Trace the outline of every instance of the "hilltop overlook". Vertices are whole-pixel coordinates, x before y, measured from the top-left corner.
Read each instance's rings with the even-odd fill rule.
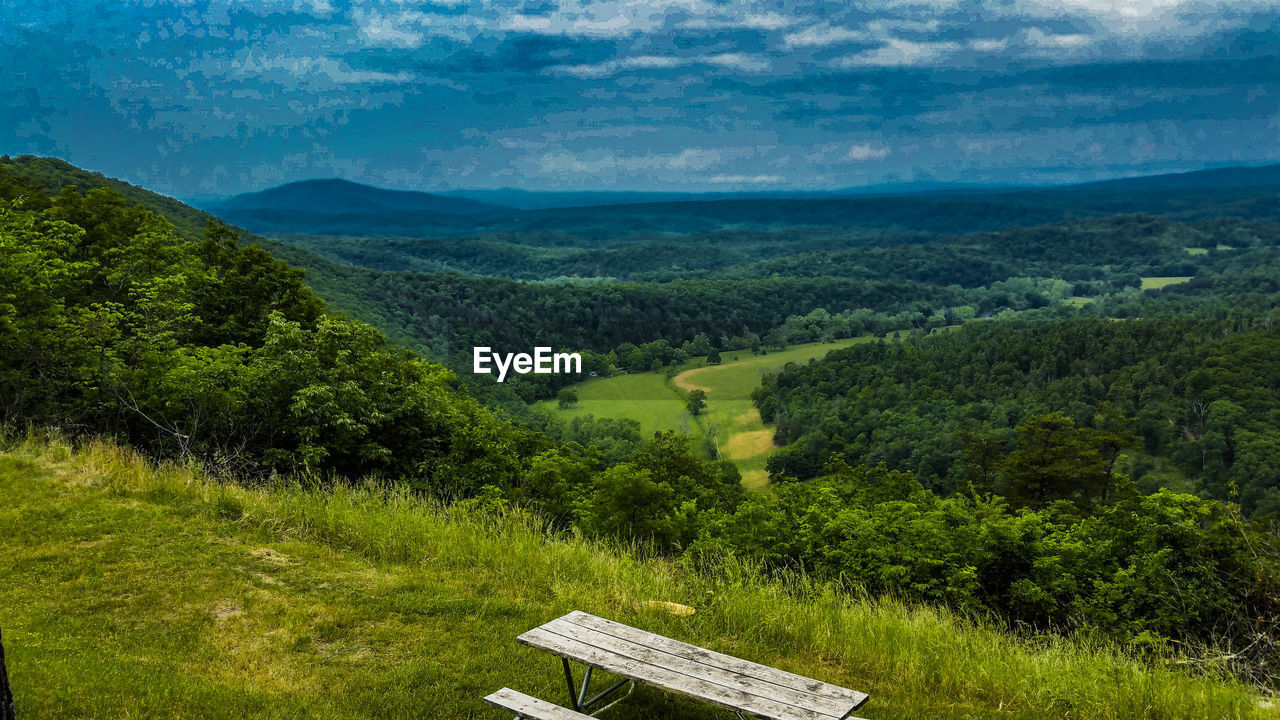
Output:
[[[23,716],[37,717],[138,716],[142,717],[279,718],[326,716],[489,718],[479,698],[500,685],[516,685],[548,698],[563,690],[559,664],[514,642],[516,634],[577,608],[792,671],[868,689],[873,699],[858,712],[880,720],[1074,717],[1179,720],[1272,718],[1270,702],[1244,687],[1190,678],[1174,667],[1144,667],[1098,647],[1054,640],[1013,641],[998,628],[973,624],[946,612],[837,595],[803,577],[768,580],[751,567],[728,564],[705,575],[578,538],[555,536],[525,513],[478,506],[448,508],[377,490],[308,491],[292,485],[252,490],[209,481],[185,469],[151,466],[113,446],[5,438],[0,444],[0,573],[0,604],[7,608],[4,638]],[[720,718],[705,705],[642,689],[608,715],[619,720]],[[668,614],[661,602],[679,602],[697,610],[691,617]]]

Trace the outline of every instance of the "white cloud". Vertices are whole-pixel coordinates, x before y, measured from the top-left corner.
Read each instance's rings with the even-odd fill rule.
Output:
[[[548,72],[569,75],[582,78],[596,78],[603,77],[627,70],[636,69],[662,69],[679,67],[689,64],[689,60],[672,56],[639,56],[635,57],[608,61],[601,63],[573,65],[559,65],[548,68]]]
[[[615,37],[655,32],[665,28],[669,17],[702,17],[716,15],[718,6],[703,0],[563,0],[548,14],[533,15],[517,12],[501,15],[498,24],[500,29],[544,34]]]
[[[798,19],[769,8],[758,2],[738,3],[724,3],[711,0],[559,0],[550,12],[533,15],[517,11],[500,11],[497,27],[504,30],[545,34],[609,37],[617,38],[640,34],[652,34],[676,28],[689,30],[704,29],[752,29],[764,31],[778,31],[797,25]]]
[[[797,24],[798,20],[772,11],[766,12],[750,12],[738,17],[730,15],[712,18],[706,17],[697,17],[684,22],[681,27],[689,29],[707,29],[734,28],[768,30],[780,30]]]
[[[876,146],[869,143],[860,143],[852,146],[847,153],[846,158],[851,161],[860,162],[883,159],[890,154],[889,149],[881,146]]]
[[[688,57],[646,55],[617,59],[595,64],[559,65],[547,68],[546,73],[561,74],[582,78],[598,78],[612,75],[629,70],[655,70],[685,67],[697,64],[711,65],[752,73],[768,71],[771,67],[769,60],[763,57],[738,53],[724,53],[716,55]]]
[[[1040,48],[1051,49],[1070,50],[1081,47],[1090,41],[1090,36],[1078,33],[1064,34],[1055,34],[1047,33],[1036,26],[1025,31],[1024,38],[1027,44]]]
[[[419,47],[424,42],[424,35],[420,32],[406,28],[406,17],[402,16],[399,22],[390,17],[374,13],[361,13],[355,16],[359,36],[368,45],[372,46],[407,49]]]
[[[595,153],[576,154],[565,151],[547,152],[536,158],[538,169],[545,174],[561,174],[565,173],[594,174],[620,170],[628,172],[651,171],[702,171],[723,163],[722,154],[716,149],[687,148],[677,153],[655,153],[640,155],[618,155],[610,151]]]
[[[801,47],[820,47],[851,42],[869,40],[869,35],[864,32],[826,23],[822,23],[786,35],[783,39],[785,45],[790,48]]]
[[[767,58],[739,53],[724,53],[703,58],[704,62],[723,67],[750,72],[761,72],[769,70],[771,65]]]
[[[1154,41],[1200,36],[1246,26],[1252,13],[1280,8],[1276,0],[1019,0],[1002,8],[1006,16],[1027,20],[1073,17],[1083,19],[1104,34],[1129,38],[1138,37]]]
[[[355,69],[343,61],[327,57],[321,57],[255,54],[251,51],[238,56],[230,63],[212,58],[200,63],[193,63],[187,67],[186,72],[223,75],[228,74],[241,77],[256,77],[266,79],[287,79],[309,85],[325,80],[337,85],[360,84],[407,84],[415,79],[413,74],[405,71],[393,73]]]
[[[552,19],[547,16],[517,13],[501,21],[501,29],[510,31],[536,33],[547,33],[552,31],[553,27]]]
[[[709,182],[716,183],[739,184],[769,184],[781,182],[784,176],[770,174],[748,175],[734,174],[736,175],[723,174],[710,177]]]
[[[464,41],[469,40],[489,24],[489,20],[480,15],[465,14],[444,15],[434,12],[408,9],[390,12],[367,11],[358,9],[352,13],[357,33],[364,44],[368,46],[402,49],[414,49],[422,46],[428,37],[435,36],[448,37]]]
[[[981,52],[999,52],[1003,51],[1008,47],[1009,43],[1007,38],[979,38],[968,41],[968,48]]]
[[[327,0],[301,0],[294,3],[294,8],[308,10],[312,13],[324,16],[331,14],[334,10],[333,5]]]
[[[839,67],[848,68],[864,66],[879,67],[924,65],[935,62],[948,56],[962,47],[954,41],[928,42],[915,42],[896,38],[892,38],[879,48],[837,59],[834,64]]]
[[[874,20],[868,24],[868,29],[880,35],[887,35],[894,31],[917,33],[935,33],[941,28],[941,21],[935,18],[924,20],[893,18]]]

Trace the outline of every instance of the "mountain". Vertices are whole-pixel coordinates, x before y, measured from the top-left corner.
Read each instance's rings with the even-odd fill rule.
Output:
[[[456,189],[442,193],[448,197],[466,198],[523,210],[540,210],[645,204],[768,199],[815,200],[866,196],[923,195],[1046,193],[1062,191],[1109,191],[1175,189],[1241,189],[1280,186],[1280,164],[1254,167],[1228,167],[1179,173],[1139,176],[1065,185],[1039,186],[1010,184],[994,185],[930,182],[889,183],[825,190],[790,190],[699,192],[649,191],[533,191],[516,188],[474,189]]]
[[[65,187],[74,187],[85,193],[96,188],[105,188],[117,192],[132,204],[141,204],[151,211],[166,217],[184,238],[195,240],[203,237],[206,224],[219,218],[175,199],[117,179],[107,177],[100,173],[80,168],[60,159],[28,155],[10,156],[0,156],[0,173],[9,173],[35,185],[51,195],[56,195]]]
[[[533,191],[514,188],[450,190],[443,194],[452,197],[467,198],[524,210],[536,210],[660,203],[695,202],[750,199],[818,199],[868,195],[913,194],[941,192],[992,191],[995,187],[921,182],[882,184],[832,190],[805,190],[731,191],[699,192],[656,191]]]
[[[607,239],[641,232],[688,233],[732,229],[776,229],[801,226],[908,230],[949,235],[1024,227],[1122,214],[1143,213],[1190,221],[1228,216],[1280,222],[1280,165],[1257,167],[1237,167],[1049,187],[980,187],[936,184],[892,185],[819,192],[782,191],[755,193],[617,192],[531,192],[515,189],[452,191],[444,195],[385,190],[338,180],[307,181],[240,196],[207,207],[224,219],[257,232],[379,237],[461,237],[499,231],[560,231],[595,239]]]
[[[511,209],[465,198],[443,196],[423,192],[390,190],[339,179],[319,179],[294,182],[261,191],[238,195],[216,204],[218,210],[303,212],[328,215],[341,214],[387,212],[416,212],[452,215],[475,215],[507,212]]]
[[[1057,189],[1090,191],[1107,190],[1258,190],[1267,188],[1280,189],[1280,164],[1245,167],[1228,167],[1178,173],[1133,177],[1078,184]]]
[[[242,194],[220,202],[205,204],[207,209],[227,221],[256,232],[295,232],[344,235],[424,235],[468,233],[511,215],[515,210],[470,199],[410,191],[389,190],[338,179],[325,179],[294,182],[257,192]]]

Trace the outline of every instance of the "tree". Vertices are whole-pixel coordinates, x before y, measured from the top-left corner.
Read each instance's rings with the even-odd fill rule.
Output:
[[[717,365],[722,363],[722,359],[719,351],[714,349],[707,355],[706,362],[709,365]]]
[[[959,437],[963,445],[959,462],[969,470],[969,479],[974,491],[980,493],[990,493],[994,491],[1000,465],[1005,455],[1003,442],[995,434],[967,431],[961,431]]]
[[[625,538],[653,538],[664,544],[673,539],[671,515],[675,512],[675,494],[669,484],[654,482],[650,472],[631,463],[623,463],[594,476],[591,491],[582,504],[579,516],[584,528],[597,534]]]
[[[557,399],[559,408],[564,409],[578,404],[579,399],[576,393],[572,389],[564,388],[558,392]]]
[[[691,415],[698,416],[706,406],[706,392],[700,389],[698,389],[691,392],[687,401],[686,406]]]
[[[1088,431],[1076,428],[1070,418],[1059,412],[1033,416],[1017,428],[1019,434],[1018,449],[1011,453],[1005,463],[1002,492],[1017,505],[1040,508],[1060,499],[1072,500],[1085,507],[1105,495],[1110,477],[1109,467],[1110,459],[1102,454]]]
[[[698,333],[694,339],[684,344],[684,349],[690,356],[701,356],[708,355],[712,350],[711,345],[706,333]]]

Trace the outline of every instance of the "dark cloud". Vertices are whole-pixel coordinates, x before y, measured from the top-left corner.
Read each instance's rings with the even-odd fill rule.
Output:
[[[1277,0],[1053,0],[722,3],[715,0],[547,0],[502,4],[451,0],[347,3],[336,0],[197,0],[124,4],[85,0],[28,7],[0,4],[0,136],[10,139],[0,151],[51,153],[179,195],[230,193],[299,177],[340,176],[399,187],[494,186],[620,188],[834,187],[914,178],[1047,182],[1220,164],[1280,160],[1280,9]]]

